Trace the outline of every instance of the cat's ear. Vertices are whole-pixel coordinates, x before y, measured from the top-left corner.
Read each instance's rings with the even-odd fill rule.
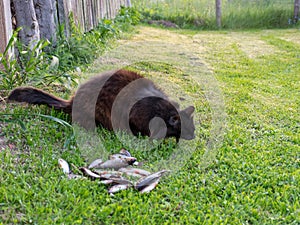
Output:
[[[192,115],[195,109],[194,106],[189,106],[185,109],[181,111],[184,111],[188,116],[192,116]]]
[[[176,116],[171,116],[169,120],[170,121],[168,121],[171,126],[175,126],[179,123],[180,119],[179,115],[174,115]]]

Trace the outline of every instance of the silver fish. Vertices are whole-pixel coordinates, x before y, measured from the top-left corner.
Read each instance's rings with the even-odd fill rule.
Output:
[[[143,166],[143,164],[145,163],[136,161],[131,165],[136,166],[140,166],[138,167],[142,166]]]
[[[83,174],[89,177],[94,178],[101,178],[101,176],[84,167],[80,167],[79,170],[83,172]]]
[[[117,176],[121,176],[122,174],[121,172],[113,170],[109,170],[97,169],[92,170],[95,171],[97,174],[102,175],[108,174]]]
[[[101,159],[97,159],[95,160],[91,163],[90,164],[88,167],[88,169],[94,168],[98,168],[99,165],[103,163],[103,160]]]
[[[132,186],[129,184],[117,184],[119,185],[115,185],[111,187],[108,191],[110,193],[115,193],[119,191],[128,189],[128,188]]]
[[[119,171],[131,176],[141,177],[150,175],[151,173],[148,171],[142,169],[134,168],[121,168],[117,171]]]
[[[68,179],[86,179],[86,177],[81,176],[83,175],[79,175],[71,173],[69,174],[68,175]]]
[[[109,158],[109,159],[113,160],[114,159],[119,159],[117,158],[122,159],[135,159],[136,161],[136,158],[134,157],[119,153],[115,153],[117,154],[110,155]]]
[[[132,186],[134,184],[132,182],[128,180],[121,177],[122,178],[113,178],[109,179],[112,180],[114,184],[125,184],[123,185],[128,184]]]
[[[123,148],[120,150],[120,154],[130,157],[131,157],[131,155],[129,151]]]
[[[155,180],[153,180],[155,181],[151,183],[147,186],[141,190],[140,189],[140,193],[148,193],[155,188],[158,184],[160,180],[160,178],[159,178]]]
[[[104,180],[102,179],[106,180],[105,179],[111,180],[109,179],[116,179],[121,178],[121,176],[110,174],[102,174],[104,175],[100,175],[100,179]]]
[[[136,158],[132,157],[125,157],[127,158],[122,158],[111,159],[106,161],[99,165],[99,168],[104,169],[113,169],[117,170],[123,167],[126,167],[133,164],[136,160]]]
[[[105,177],[105,175],[117,177],[121,177],[122,175],[122,173],[118,171],[106,170],[96,169],[92,170],[99,175],[102,176],[104,175]]]
[[[108,185],[106,184],[111,184],[115,181],[111,180],[101,180],[100,183]]]
[[[111,160],[120,158],[121,159],[129,157],[127,156],[122,154],[116,153],[117,154],[110,155],[109,158]]]
[[[58,158],[58,163],[59,165],[62,169],[65,174],[70,174],[70,170],[69,165],[65,160],[60,158],[59,160]]]
[[[142,178],[136,182],[135,187],[138,191],[140,191],[147,187],[161,178],[164,173],[165,175],[165,173],[170,171],[167,170],[164,170],[157,172]]]

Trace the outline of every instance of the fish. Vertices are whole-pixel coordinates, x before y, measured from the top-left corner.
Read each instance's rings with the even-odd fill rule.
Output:
[[[110,154],[109,159],[112,160],[120,158],[121,159],[128,158],[128,156],[122,154],[117,153],[115,154],[111,155]]]
[[[95,160],[91,163],[90,164],[88,167],[88,169],[97,168],[101,163],[102,165],[103,161],[102,159],[97,159]]]
[[[140,190],[140,193],[148,193],[155,188],[158,184],[160,180],[160,178],[159,178],[155,180],[154,181],[144,188]]]
[[[132,158],[131,154],[130,153],[130,152],[123,148],[122,148],[119,153],[114,154],[109,156],[109,159],[124,158]]]
[[[143,166],[143,164],[145,163],[136,161],[131,165],[136,166],[140,166],[138,167],[142,166]]]
[[[99,165],[99,168],[104,169],[113,169],[117,170],[123,167],[126,167],[133,164],[136,160],[136,158],[132,157],[127,157],[125,158],[120,158],[110,159],[106,161]]]
[[[86,177],[81,176],[83,175],[79,175],[71,173],[69,174],[68,175],[68,179],[86,179]]]
[[[70,168],[68,162],[61,158],[59,159],[58,160],[59,168],[60,166],[65,174],[70,174]]]
[[[98,174],[99,176],[100,174],[100,179],[113,179],[113,178],[115,179],[120,178],[122,177],[122,173],[115,171],[103,171],[95,170],[94,172]]]
[[[101,176],[93,172],[87,168],[83,167],[80,167],[79,170],[83,172],[83,174],[89,177],[94,178],[101,178]]]
[[[109,189],[108,191],[111,195],[111,193],[115,193],[121,191],[121,190],[125,190],[132,186],[133,185],[127,184],[117,184],[119,185],[115,185],[110,188]]]
[[[133,186],[133,183],[130,181],[121,177],[122,178],[113,178],[109,179],[112,180],[114,184],[131,184],[129,185]]]
[[[134,168],[120,168],[118,171],[125,173],[127,175],[131,176],[140,177],[147,176],[151,174],[150,172],[142,169]]]
[[[100,183],[108,185],[106,184],[111,184],[115,181],[111,180],[101,180]]]
[[[140,191],[147,187],[153,183],[154,183],[162,177],[162,175],[163,175],[167,172],[169,172],[169,170],[163,170],[159,171],[155,173],[149,175],[145,177],[143,177],[139,180],[136,182],[135,187],[136,190]]]
[[[122,172],[110,170],[106,170],[94,169],[93,172],[94,172],[101,176],[105,176],[108,175],[106,176],[120,177],[122,176]]]
[[[111,155],[110,154],[109,159],[113,160],[111,159],[119,159],[117,158],[124,159],[135,159],[136,161],[136,158],[131,156],[125,155],[120,153],[116,153],[116,154]]]
[[[119,153],[126,156],[131,157],[131,155],[129,151],[123,148],[122,148]]]

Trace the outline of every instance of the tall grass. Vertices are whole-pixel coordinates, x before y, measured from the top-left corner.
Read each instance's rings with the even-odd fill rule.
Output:
[[[222,28],[231,29],[267,28],[284,28],[294,25],[292,24],[293,12],[293,0],[242,0],[222,0]],[[172,21],[181,27],[186,28],[215,29],[217,28],[215,14],[215,1],[211,0],[142,0],[133,0],[133,5],[140,10],[143,15],[145,20],[153,20],[160,19]]]

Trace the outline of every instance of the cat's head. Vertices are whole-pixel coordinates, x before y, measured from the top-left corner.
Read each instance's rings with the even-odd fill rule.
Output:
[[[178,142],[180,138],[190,140],[195,138],[195,128],[193,118],[193,114],[195,109],[192,105],[180,111],[173,106],[164,110],[170,110],[164,115],[164,119],[160,118],[155,118],[151,120],[150,124],[150,128],[151,138],[158,139],[171,137],[175,137]]]
[[[170,118],[168,122],[169,124],[169,128],[168,130],[170,133],[177,132],[177,138],[181,138],[183,139],[190,140],[195,138],[195,127],[193,118],[193,114],[195,109],[193,106],[189,106],[183,110],[179,111],[179,114],[170,117]]]

